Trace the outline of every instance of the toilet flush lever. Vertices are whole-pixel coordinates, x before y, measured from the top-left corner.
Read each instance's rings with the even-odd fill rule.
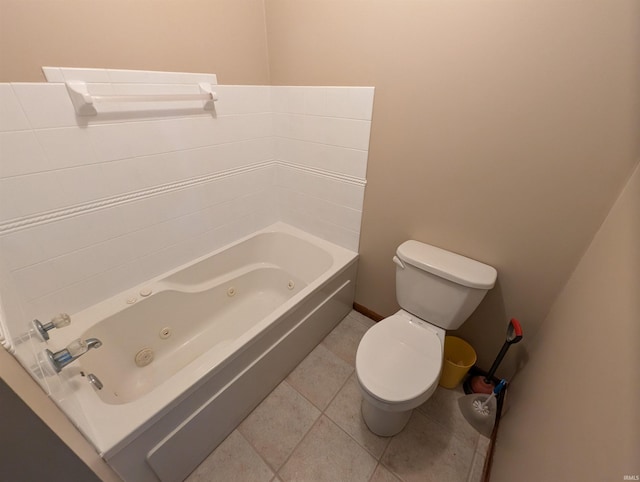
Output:
[[[398,257],[394,255],[392,259],[394,263],[402,269],[405,269],[405,266],[403,262]]]

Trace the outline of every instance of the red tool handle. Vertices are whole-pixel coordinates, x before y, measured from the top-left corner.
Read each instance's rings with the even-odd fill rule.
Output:
[[[523,336],[523,332],[520,323],[516,318],[512,318],[509,323],[508,327],[506,340],[508,344],[513,344],[517,343],[521,340]]]

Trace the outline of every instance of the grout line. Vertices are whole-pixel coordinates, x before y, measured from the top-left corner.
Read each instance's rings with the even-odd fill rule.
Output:
[[[347,378],[330,401],[327,406],[322,412],[322,415],[324,415],[340,429],[344,433],[367,453],[375,459],[378,464],[379,464],[387,448],[390,444],[393,437],[390,437],[383,451],[379,458],[366,447],[345,430],[343,429],[341,425],[328,414],[326,412],[341,392],[355,375],[355,365],[348,361],[343,359],[337,354],[332,351],[328,346],[324,345],[326,349],[339,359],[350,365],[353,369],[349,376]],[[346,321],[347,318],[355,321],[364,326],[364,324],[350,316],[354,310],[352,308],[351,310],[332,331],[332,332],[339,326]],[[372,477],[375,472],[375,468],[371,476]],[[321,345],[324,341],[324,338],[321,343]]]
[[[331,178],[335,180],[352,184],[364,187],[366,184],[366,179],[354,176],[339,173],[332,171],[300,164],[294,162],[277,159],[273,161],[276,165],[301,171],[314,175],[316,175]]]
[[[272,110],[271,113],[277,115],[297,116],[302,117],[314,117],[336,119],[365,122],[372,123],[372,116],[367,118],[357,117],[342,116],[326,114],[318,114],[305,112],[301,113],[299,112],[279,111]]]
[[[368,479],[369,482],[373,479],[373,477],[375,474],[379,466],[381,465],[379,461],[377,461],[377,463],[371,475]]]
[[[180,180],[103,198],[97,200],[78,203],[74,205],[6,220],[0,223],[0,235],[14,232],[61,219],[65,219],[87,213],[163,194],[186,189],[199,185],[208,183],[229,177],[275,166],[290,168],[311,173],[318,176],[364,187],[366,181],[360,181],[350,176],[339,176],[332,172],[306,168],[276,160],[265,160],[236,168],[228,169],[212,173]],[[278,186],[277,179],[274,186]]]
[[[239,428],[242,423],[242,420],[234,430],[235,431],[240,435],[251,448],[260,459],[260,460],[272,471],[273,475],[272,481],[277,475],[277,470],[262,456],[260,452],[252,443],[239,429]],[[254,412],[253,411],[258,407],[254,408],[247,416],[243,421],[250,415]],[[231,434],[229,434],[218,446],[219,447]],[[273,391],[273,390],[267,396],[268,397]],[[217,446],[215,450],[213,451],[217,450]],[[258,406],[260,405],[259,403]]]
[[[341,430],[344,431],[334,420],[325,413],[340,392],[349,381],[355,371],[355,367],[350,364],[353,369],[345,381],[337,391],[336,393],[323,410],[318,407],[292,385],[286,381],[286,376],[283,381],[299,395],[313,406],[320,411],[320,415],[318,417],[300,440],[291,451],[278,470],[277,475],[280,475],[279,470],[285,466],[301,444],[321,419],[324,416],[333,423]],[[331,331],[330,333],[334,331],[348,316],[348,313]],[[337,357],[334,353],[325,346],[324,347],[332,354]],[[346,435],[357,443],[349,434]],[[323,342],[326,336],[319,344],[320,346]]]
[[[276,474],[279,478],[280,474],[280,470],[285,467],[291,458],[298,448],[308,436],[313,429],[319,422],[323,415],[322,410],[318,417],[306,432],[300,440],[294,447],[285,459],[284,461],[276,472]],[[302,396],[294,387],[291,387],[299,394]]]
[[[39,129],[76,128],[84,128],[98,126],[114,126],[126,124],[151,123],[169,122],[175,120],[219,118],[224,118],[240,116],[258,116],[273,115],[272,111],[241,112],[233,113],[219,114],[213,111],[202,111],[198,108],[192,113],[193,108],[188,107],[179,109],[185,113],[173,115],[160,115],[161,112],[178,112],[178,109],[161,110],[157,110],[105,112],[100,112],[95,116],[84,116],[80,119],[86,123],[69,124],[35,128]],[[182,102],[194,102],[192,101],[179,101]]]
[[[254,410],[247,415],[243,421],[247,419],[258,407],[261,403],[269,397],[282,383],[286,383],[288,387],[308,402],[319,411],[319,415],[295,445],[289,454],[282,463],[279,468],[276,468],[263,457],[258,449],[245,437],[245,439],[267,465],[271,468],[275,475],[279,475],[278,471],[284,467],[295,451],[318,421],[322,416],[322,412],[297,390],[292,385],[287,382],[285,377],[258,405]],[[240,425],[235,429],[244,436],[239,429]]]
[[[260,137],[254,137],[238,140],[185,148],[168,150],[159,152],[119,158],[113,159],[99,160],[95,162],[88,161],[81,164],[60,167],[51,169],[47,169],[1,177],[0,179],[11,179],[41,174],[77,169],[92,166],[101,166],[113,163],[127,161],[134,161],[140,159],[146,159],[169,154],[176,154],[214,148],[221,146],[230,146],[236,144],[240,144],[263,140],[272,138],[272,136],[262,136]],[[66,127],[58,128],[32,129],[37,140],[41,142],[36,132],[45,130],[66,129],[71,129]],[[50,160],[44,147],[40,144],[45,160]],[[271,159],[264,159],[256,162],[265,162]],[[93,151],[94,147],[92,143],[90,147]],[[27,130],[14,132],[29,132]],[[272,155],[264,156],[269,158],[273,157]]]
[[[141,257],[134,258],[110,268],[104,271],[93,274],[67,285],[66,285],[26,301],[31,303],[54,295],[76,286],[85,284],[90,281],[128,265],[131,265],[145,259],[146,258],[174,248],[181,244],[188,242],[192,239],[198,238],[218,229],[226,227],[237,221],[247,219],[255,213],[249,213],[229,223],[199,233],[191,238],[180,241],[147,254]],[[126,291],[139,283],[137,283],[122,290]],[[76,251],[59,256],[60,257],[68,255]],[[118,237],[127,237],[130,233]],[[46,263],[46,260],[35,264]],[[160,275],[156,274],[151,279],[155,278]],[[210,251],[212,252],[219,248],[215,248]],[[185,264],[182,261],[178,266]],[[119,294],[115,293],[112,296]],[[118,238],[111,238],[112,240]]]
[[[320,411],[320,415],[311,425],[298,442],[292,449],[277,471],[264,459],[260,453],[242,433],[238,430],[239,424],[236,429],[259,456],[262,461],[274,472],[274,479],[279,478],[283,480],[280,475],[280,470],[286,466],[300,446],[307,438],[311,432],[320,422],[323,416],[327,418],[327,421],[334,425],[343,433],[371,456],[376,462],[372,472],[366,480],[370,482],[377,470],[381,467],[387,471],[397,480],[402,482],[406,482],[406,480],[384,463],[383,460],[396,436],[389,437],[389,440],[378,459],[357,440],[343,429],[341,426],[326,413],[340,393],[350,381],[355,372],[355,367],[349,363],[353,369],[351,373],[328,403],[324,409],[320,409],[285,379],[281,383],[285,383],[297,393],[303,399],[307,401],[313,406]],[[342,323],[348,318],[355,319],[351,315],[354,310],[352,310],[333,328],[332,332]],[[419,415],[433,421],[432,417],[416,409]],[[473,463],[476,457],[481,455],[477,450],[477,445],[474,449],[474,454],[471,462]],[[333,351],[329,350],[335,356],[340,359]],[[453,430],[448,432],[455,436]],[[473,465],[471,465],[468,470],[471,470]],[[324,343],[324,338],[320,343]]]
[[[323,413],[322,415],[324,415],[330,423],[331,423],[336,427],[350,439],[355,442],[357,446],[364,450],[368,455],[376,461],[376,466],[375,464],[374,469],[369,477],[369,481],[375,472],[376,467],[380,464],[380,460],[377,459],[369,450],[364,447],[354,438],[347,432],[335,421],[327,414]]]
[[[52,257],[48,257],[39,261],[33,262],[21,267],[9,270],[13,273],[68,256],[86,249],[97,247],[104,244],[130,236],[166,223],[171,223],[183,218],[196,215],[204,212],[221,205],[235,203],[251,197],[265,194],[265,189],[253,191],[239,197],[207,205],[201,208],[181,214],[172,216],[166,219],[141,227],[135,228],[130,231],[98,241],[94,242],[78,248],[58,254]],[[184,240],[166,246],[153,251],[146,252],[145,255],[134,259],[141,259],[182,243]],[[213,230],[221,228],[232,223],[231,222],[208,229],[194,236],[195,237]],[[235,217],[235,220],[244,218],[248,215],[253,213],[253,211],[244,215]]]
[[[148,198],[185,189],[230,177],[271,167],[274,161],[264,161],[238,168],[230,169],[211,174],[191,178],[170,183],[161,184],[150,188],[133,191],[92,201],[80,203],[71,206],[7,220],[0,223],[0,235],[17,231],[33,226],[43,224],[61,219],[65,219],[83,214]]]
[[[336,392],[335,394],[327,404],[324,410],[321,411],[324,416],[327,409],[328,409],[337,397],[342,390],[349,382],[349,381],[355,372],[355,368],[349,363],[349,365],[353,367],[351,372],[344,382]],[[325,346],[325,348],[331,352],[333,356],[334,356],[342,361],[344,361],[334,353]],[[329,419],[333,421],[328,415],[326,415]]]
[[[361,448],[376,461],[378,465],[381,461],[382,455],[383,455],[391,441],[390,439],[388,442],[379,459],[376,455],[375,455],[368,449],[350,434],[345,430],[342,427],[338,422],[334,420],[327,414],[323,412],[322,414],[329,420],[339,429],[345,434]],[[394,437],[389,437],[391,440]]]
[[[432,416],[429,412],[420,410],[422,405],[413,410],[419,412],[423,416],[435,423],[444,429],[460,442],[461,444],[465,446],[469,445],[466,439],[458,435],[460,431],[456,432],[444,423],[444,421],[436,417]],[[476,430],[476,435],[477,437],[472,445],[474,451],[476,451],[479,440],[480,435]],[[458,397],[454,399],[454,411],[458,411],[458,399],[462,397]],[[456,415],[451,415],[454,417]]]
[[[323,415],[325,411],[333,401],[346,382],[345,382],[336,393],[330,400],[327,405],[324,409],[316,405],[316,404],[290,384],[291,387],[297,392],[307,401],[311,404],[322,413]],[[331,354],[335,356],[345,363],[347,363],[336,355],[325,346],[323,347],[332,353]],[[355,367],[351,367],[353,368],[346,381],[352,376],[355,371]],[[321,341],[319,345],[322,343]],[[285,379],[286,382],[286,376]]]
[[[380,459],[379,459],[350,434],[335,420],[327,413],[327,411],[343,389],[346,387],[355,373],[355,367],[351,363],[344,360],[338,355],[333,352],[330,348],[324,345],[324,347],[333,354],[332,355],[343,361],[348,364],[352,367],[352,371],[328,403],[325,409],[321,410],[321,414],[318,420],[324,416],[332,423],[350,439],[354,442],[360,447],[368,454],[377,462],[376,467],[380,463]],[[351,310],[334,328],[332,332],[350,316]],[[370,477],[371,478],[375,472],[375,468]],[[324,341],[324,338],[320,343],[321,345]],[[304,397],[300,392],[297,393]],[[308,433],[308,431],[305,435],[305,438]],[[390,441],[386,444],[389,445]]]
[[[14,83],[10,81],[9,86],[13,95],[17,102],[20,107],[20,109],[32,131],[34,130],[33,124],[30,118],[27,114],[27,112],[22,102],[20,97],[16,91],[14,87]]]
[[[399,482],[403,482],[405,481],[401,477],[380,461],[379,461],[374,470],[371,476],[368,480],[370,482],[373,480],[373,476],[374,476],[379,467],[381,467],[390,473],[392,477],[396,480],[401,481]]]
[[[353,147],[349,147],[341,145],[327,143],[316,140],[301,139],[297,137],[283,136],[274,134],[272,137],[275,139],[283,139],[308,144],[312,144],[318,146],[325,146],[352,151],[355,151],[363,153],[367,153],[369,149],[365,149]]]

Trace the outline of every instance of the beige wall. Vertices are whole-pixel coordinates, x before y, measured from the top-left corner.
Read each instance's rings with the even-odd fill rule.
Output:
[[[501,422],[491,480],[496,482],[507,481],[577,480],[586,481],[623,480],[624,475],[640,475],[640,322],[640,167],[631,179],[551,310],[531,347],[530,361],[516,379],[509,394],[511,408]]]
[[[263,0],[0,0],[0,82],[15,81],[44,81],[40,66],[86,67],[217,73],[220,84],[269,84],[266,48]]]
[[[99,2],[80,0],[0,0],[0,81],[39,81],[41,65],[217,72],[221,83],[374,85],[376,93],[362,236],[357,302],[385,316],[398,308],[395,302],[393,252],[400,242],[413,237],[492,264],[499,270],[499,283],[460,332],[478,348],[480,364],[487,368],[502,342],[507,319],[515,315],[525,326],[525,341],[509,353],[502,373],[512,373],[509,367],[526,361],[526,346],[640,156],[639,140],[640,4],[633,0],[563,2],[531,0],[515,2],[464,0],[405,1],[399,0],[264,0],[222,0],[110,0]]]
[[[567,2],[531,0],[504,2],[470,0],[450,1],[266,0],[271,82],[277,84],[374,85],[376,89],[361,241],[361,254],[356,301],[385,316],[396,311],[393,256],[396,246],[408,238],[418,239],[486,262],[498,268],[499,284],[461,330],[477,349],[481,365],[487,369],[503,341],[508,317],[518,317],[524,325],[525,341],[508,354],[502,373],[511,373],[509,367],[526,361],[526,340],[535,333],[640,156],[640,90],[640,3],[633,0],[602,2],[595,0]]]
[[[221,83],[375,85],[376,96],[362,234],[357,302],[386,316],[396,309],[392,258],[396,245],[408,238],[418,239],[485,261],[499,269],[499,283],[461,331],[478,348],[481,364],[487,367],[503,341],[507,317],[518,316],[525,326],[525,342],[509,353],[509,367],[530,357],[532,363],[512,385],[513,410],[506,420],[496,456],[495,480],[509,480],[540,463],[560,468],[559,454],[580,439],[580,450],[573,450],[564,469],[574,477],[578,458],[591,461],[607,478],[622,479],[624,461],[638,440],[629,432],[638,398],[629,382],[638,379],[631,343],[639,338],[630,321],[640,310],[631,301],[630,282],[639,283],[629,258],[614,240],[624,232],[624,213],[637,223],[637,173],[632,193],[619,202],[549,316],[549,310],[639,159],[640,103],[640,3],[634,0],[539,1],[440,0],[426,1],[380,0],[266,0],[267,48],[262,0],[176,0],[172,1],[0,0],[0,81],[41,81],[41,65],[217,72]],[[5,364],[6,353],[0,353],[0,375],[41,414],[63,417],[39,392],[26,393],[36,387],[25,372]],[[616,465],[612,476],[588,435],[594,430],[620,434],[619,453],[606,453]],[[612,375],[611,398],[604,397],[602,380]],[[81,439],[70,444],[80,454],[89,446]],[[624,241],[634,241],[637,262],[638,230]],[[539,426],[550,427],[552,437],[536,432]],[[535,345],[526,346],[543,325]],[[624,414],[615,421],[606,410]],[[615,265],[607,265],[612,245]],[[547,444],[556,435],[559,444]]]

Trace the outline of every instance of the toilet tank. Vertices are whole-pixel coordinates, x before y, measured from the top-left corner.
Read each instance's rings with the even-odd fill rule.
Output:
[[[414,240],[410,240],[403,243],[398,247],[394,261],[397,265],[396,272],[396,295],[398,303],[403,309],[428,322],[447,330],[458,329],[477,307],[489,289],[494,286],[497,276],[496,269],[478,261]]]

